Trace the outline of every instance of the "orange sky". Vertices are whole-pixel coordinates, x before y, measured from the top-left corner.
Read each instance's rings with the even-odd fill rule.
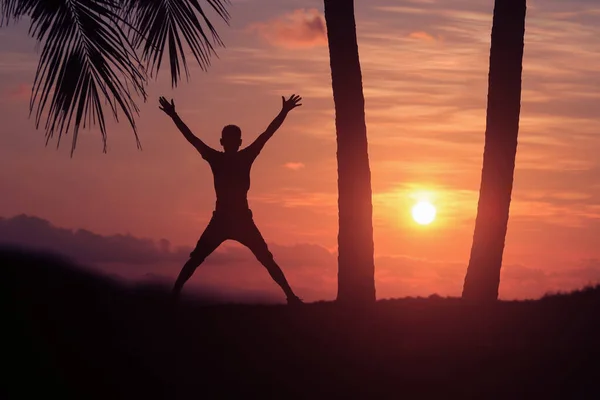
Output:
[[[45,148],[43,135],[28,117],[28,98],[37,60],[33,41],[26,37],[26,23],[0,30],[0,121],[0,189],[0,215],[6,219],[22,213],[46,219],[59,228],[86,229],[100,235],[129,234],[138,238],[167,239],[175,246],[193,246],[209,218],[215,199],[209,167],[156,107],[159,94],[175,98],[178,112],[198,136],[216,148],[221,127],[232,122],[241,126],[247,144],[255,138],[279,111],[281,95],[300,93],[305,105],[292,113],[253,166],[250,200],[257,224],[299,295],[311,299],[335,297],[335,252],[337,229],[337,194],[334,119],[327,50],[322,21],[322,3],[317,1],[234,0],[231,27],[217,24],[227,47],[221,51],[207,74],[193,67],[191,81],[173,90],[166,70],[149,86],[149,102],[142,104],[138,124],[144,151],[138,151],[128,125],[109,123],[108,154],[103,154],[99,131],[82,132],[73,160],[69,158],[69,136],[57,152],[54,140]],[[484,139],[489,47],[493,1],[377,0],[357,2],[357,19],[367,116],[373,192],[378,297],[414,295],[459,295],[469,255],[477,203]],[[573,289],[600,280],[600,163],[598,159],[600,120],[597,116],[600,94],[600,5],[590,0],[529,2],[524,62],[522,118],[513,197],[500,293],[501,298],[537,297],[549,291]],[[233,266],[216,268],[211,265],[191,279],[193,283],[279,294],[278,290],[248,251],[227,245],[219,251]],[[173,280],[186,257],[182,255],[160,265],[129,267],[126,262],[100,265],[108,272],[130,277],[158,276]],[[429,192],[438,211],[438,220],[428,227],[417,226],[410,218],[410,209],[420,192]]]

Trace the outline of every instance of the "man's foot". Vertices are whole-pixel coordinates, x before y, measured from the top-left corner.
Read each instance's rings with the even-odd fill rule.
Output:
[[[302,300],[298,297],[294,295],[293,296],[287,297],[287,304],[290,305],[300,305],[304,304]]]

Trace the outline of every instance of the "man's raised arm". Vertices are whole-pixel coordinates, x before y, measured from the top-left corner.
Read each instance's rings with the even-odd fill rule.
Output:
[[[159,108],[172,118],[175,124],[184,136],[197,150],[205,160],[212,153],[217,151],[207,145],[200,139],[194,135],[184,122],[181,119],[176,112],[175,109],[174,101],[168,102],[166,98],[160,96],[159,100],[160,106]]]
[[[303,99],[299,96],[294,94],[287,100],[282,95],[282,108],[280,112],[275,119],[271,122],[267,128],[248,148],[258,154],[263,147],[266,143],[273,135],[282,124],[286,117],[289,112],[293,109],[297,107],[303,105],[299,102]]]

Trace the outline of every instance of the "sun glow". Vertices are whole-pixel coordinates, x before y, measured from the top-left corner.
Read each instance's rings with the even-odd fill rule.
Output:
[[[433,222],[436,216],[436,210],[434,206],[428,201],[420,201],[412,207],[412,216],[414,221],[421,225],[427,225]]]

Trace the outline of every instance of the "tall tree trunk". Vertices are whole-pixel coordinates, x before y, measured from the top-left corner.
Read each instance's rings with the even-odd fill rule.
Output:
[[[500,280],[500,273],[507,229],[515,163],[519,125],[526,8],[526,0],[496,0],[492,28],[486,129],[482,176],[479,201],[471,254],[462,294],[462,298],[483,302],[497,300]]]
[[[374,252],[372,214],[371,174],[369,165],[362,79],[359,59],[353,0],[324,0],[325,15],[328,37],[333,94],[335,104],[337,141],[339,229],[338,238],[338,291],[337,300],[342,303],[363,303],[375,301],[374,264]]]

